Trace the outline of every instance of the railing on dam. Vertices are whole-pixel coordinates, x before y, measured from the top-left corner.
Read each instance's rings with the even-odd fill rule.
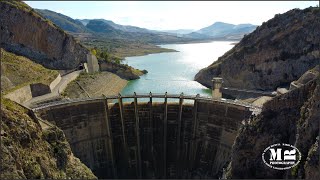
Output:
[[[148,98],[179,99],[190,100],[194,100],[213,101],[219,103],[231,104],[234,105],[246,107],[252,110],[252,111],[256,111],[261,109],[261,107],[257,106],[255,106],[251,104],[236,100],[228,99],[220,98],[222,99],[213,99],[212,97],[206,96],[200,96],[199,94],[195,95],[186,95],[182,93],[180,94],[171,94],[163,93],[165,94],[156,93],[152,93],[150,92],[149,94],[145,93],[143,94],[139,94],[135,93],[130,95],[121,95],[119,92],[119,95],[108,96],[92,98],[85,98],[69,99],[65,99],[58,101],[51,102],[47,103],[39,104],[33,108],[32,109],[32,110],[37,111],[37,110],[51,107],[55,106],[81,102],[87,102],[99,100],[116,100],[130,98],[138,98],[136,99]]]

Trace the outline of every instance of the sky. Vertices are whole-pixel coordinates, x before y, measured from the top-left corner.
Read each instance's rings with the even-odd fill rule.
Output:
[[[24,1],[33,8],[46,9],[61,13],[75,19],[94,19],[101,18],[114,21],[115,23],[123,25],[131,25],[156,30],[192,29],[197,30],[210,25],[217,21],[235,24],[248,23],[259,25],[268,20],[274,17],[275,14],[283,13],[291,9],[296,8],[303,9],[312,6],[319,6],[319,1]]]

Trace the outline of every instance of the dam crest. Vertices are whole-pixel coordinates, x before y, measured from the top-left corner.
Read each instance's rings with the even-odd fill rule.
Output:
[[[43,104],[33,109],[37,116],[47,120],[63,130],[74,154],[100,178],[216,178],[229,160],[232,146],[239,127],[253,114],[258,113],[259,108],[246,103],[242,103],[232,100],[214,99],[210,97],[191,96],[180,94],[153,94],[138,94],[123,96],[111,96],[100,98],[78,99],[54,102]],[[128,99],[133,101],[123,102]]]

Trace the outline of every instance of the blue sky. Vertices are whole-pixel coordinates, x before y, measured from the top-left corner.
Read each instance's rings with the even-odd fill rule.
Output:
[[[88,19],[101,18],[114,21],[116,23],[124,25],[131,25],[158,30],[187,29],[192,29],[196,30],[210,25],[218,21],[235,24],[248,23],[259,25],[263,22],[273,18],[275,14],[282,13],[294,8],[298,8],[303,9],[310,6],[315,6],[320,3],[317,1],[232,1],[147,1],[24,1],[33,8],[52,10],[66,15],[76,19]]]

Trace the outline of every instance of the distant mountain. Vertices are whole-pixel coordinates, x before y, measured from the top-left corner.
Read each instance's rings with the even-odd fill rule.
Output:
[[[98,19],[94,20],[90,20],[86,26],[87,29],[94,33],[98,33],[99,36],[111,39],[121,39],[131,41],[135,40],[136,41],[155,44],[162,43],[170,43],[183,42],[190,41],[193,39],[189,38],[186,38],[178,37],[174,35],[167,34],[163,34],[151,32],[128,32],[126,28],[125,30],[120,29],[116,29],[114,25],[110,24],[111,23],[106,20],[101,20]]]
[[[240,39],[245,35],[243,34],[248,34],[255,30],[257,26],[256,25],[248,24],[241,24],[237,25],[221,22],[217,22],[207,27],[201,29],[197,31],[194,32],[201,34],[202,34],[215,38],[221,38],[230,39],[232,36],[233,38],[237,37]]]
[[[184,35],[182,34],[187,34],[191,33],[195,31],[194,29],[178,29],[176,30],[161,30],[161,32],[163,32],[173,34],[180,35],[178,34]]]
[[[146,33],[157,32],[152,30],[151,30],[134,26],[126,25],[121,25],[117,24],[110,20],[100,19],[76,19],[76,20],[81,22],[82,24],[86,26],[90,21],[101,21],[109,25],[115,29],[120,30],[126,32],[139,32]]]
[[[212,37],[207,35],[196,32],[192,32],[188,34],[183,34],[182,36],[186,38],[201,39],[214,39]]]
[[[52,11],[49,10],[35,9],[35,11],[42,15],[44,17],[50,20],[61,28],[66,31],[77,33],[81,33],[88,32],[88,31],[84,25],[79,21],[71,18],[62,14]]]
[[[87,28],[93,31],[93,32],[102,33],[117,34],[118,31],[113,27],[107,23],[101,20],[91,20],[87,23],[86,28]]]

